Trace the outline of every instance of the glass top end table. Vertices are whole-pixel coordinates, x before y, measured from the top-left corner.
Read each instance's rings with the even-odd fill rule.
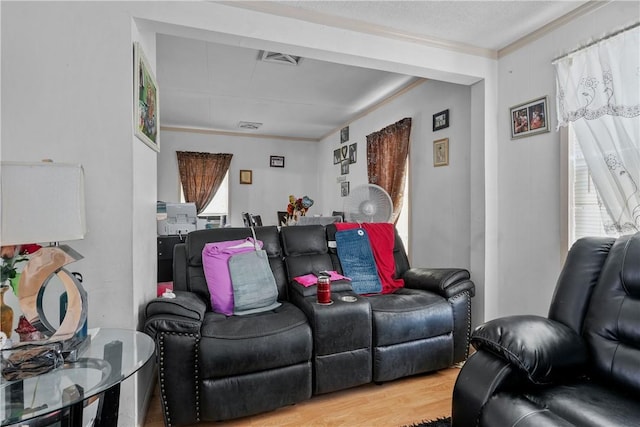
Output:
[[[22,380],[8,381],[0,378],[0,426],[7,426],[15,424],[37,427],[60,421],[62,425],[82,426],[82,409],[96,397],[100,399],[95,425],[101,427],[117,425],[117,410],[119,402],[120,384],[147,363],[154,355],[154,341],[147,335],[138,331],[119,329],[98,328],[87,331],[90,338],[89,343],[81,349],[75,362],[67,362],[61,367],[47,373]]]

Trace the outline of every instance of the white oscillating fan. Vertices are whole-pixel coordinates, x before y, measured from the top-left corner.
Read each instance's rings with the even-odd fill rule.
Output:
[[[382,187],[372,184],[366,184],[354,188],[344,202],[344,210],[345,220],[349,222],[356,222],[360,223],[367,222],[390,222],[393,214],[393,208],[392,201],[388,193]]]

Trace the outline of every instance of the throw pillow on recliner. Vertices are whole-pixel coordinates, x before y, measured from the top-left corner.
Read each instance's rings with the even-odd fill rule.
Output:
[[[230,256],[255,250],[252,237],[247,239],[209,243],[205,244],[202,253],[202,260],[205,277],[210,294],[211,304],[213,311],[229,316],[233,315],[234,305],[234,301],[233,288],[228,263]],[[262,247],[262,242],[258,242],[260,247]]]
[[[278,289],[273,274],[271,270],[266,252],[263,250],[255,250],[231,256],[229,260],[229,269],[233,290],[234,303],[233,312],[234,315],[246,315],[275,309],[281,305],[278,301]]]

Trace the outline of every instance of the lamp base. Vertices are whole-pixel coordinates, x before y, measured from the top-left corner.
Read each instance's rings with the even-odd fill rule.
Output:
[[[42,248],[33,255],[25,266],[20,278],[18,295],[21,309],[28,321],[38,330],[49,337],[50,341],[61,341],[75,338],[86,323],[88,302],[87,301],[87,294],[81,283],[81,276],[76,273],[71,273],[62,267],[83,257],[67,245]],[[60,324],[57,328],[49,322],[45,314],[44,305],[44,290],[53,277],[57,277],[64,287],[66,298],[64,303],[65,313],[60,320]]]

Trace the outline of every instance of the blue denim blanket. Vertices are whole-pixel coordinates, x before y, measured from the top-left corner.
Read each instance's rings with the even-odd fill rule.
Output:
[[[359,228],[335,232],[335,236],[338,256],[343,269],[343,274],[351,279],[353,291],[359,294],[379,293],[382,289],[382,285],[378,275],[374,258],[367,233],[364,229]]]

